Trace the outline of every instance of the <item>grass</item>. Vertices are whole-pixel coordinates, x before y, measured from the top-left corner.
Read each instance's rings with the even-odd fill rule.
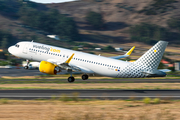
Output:
[[[8,104],[8,99],[7,98],[4,98],[0,99],[0,104]]]
[[[65,74],[61,75],[47,75],[31,76],[27,76],[15,77],[5,76],[1,76],[0,80],[7,80],[11,79],[16,80],[28,80],[26,79],[34,81],[35,80],[53,80],[51,79],[55,80],[53,79],[62,80],[67,79],[69,76],[69,74]],[[180,79],[180,72],[169,72],[166,77],[161,77],[147,78],[150,79]],[[118,78],[106,77],[98,75],[94,76],[90,75],[90,79],[89,77],[90,81],[92,79],[98,79],[96,80],[101,79],[125,79],[123,78]],[[81,81],[81,74],[73,74],[74,77],[78,80],[80,79]],[[133,79],[131,78],[125,78],[128,79]],[[138,78],[132,78],[135,79],[140,79]],[[146,78],[140,78],[143,79],[148,79]]]
[[[66,79],[68,78],[66,77],[65,79],[64,77],[60,78],[56,77],[52,77],[51,79],[47,78],[39,79],[41,78],[33,79],[32,78],[30,79],[25,78],[27,77],[23,78],[16,77],[14,78],[11,77],[7,79],[3,78],[0,78],[0,84],[23,84],[40,83],[57,83],[59,84],[64,83],[68,83]],[[101,77],[92,77],[88,80],[85,81],[83,80],[79,77],[78,79],[77,77],[75,82],[76,84],[78,83],[82,84],[97,83],[132,83],[136,82],[136,79],[139,80],[140,80],[139,78],[125,78],[127,79],[121,78],[117,78]],[[180,76],[176,77],[169,77],[163,78],[165,77],[160,78],[149,78],[148,77],[149,83],[151,79],[153,80],[154,79],[161,79],[159,80],[164,79],[162,80],[169,79],[178,79],[176,80],[180,79]],[[143,80],[148,79],[146,78],[141,78],[142,81]],[[156,81],[152,81],[154,84],[155,82],[158,83]],[[168,81],[169,83],[172,81]],[[117,80],[115,81],[112,80]]]
[[[149,97],[145,98],[144,97],[143,102],[146,104],[150,104],[151,102],[151,98],[147,98]]]
[[[33,83],[29,84],[0,84],[0,88],[1,90],[6,89],[113,89],[120,89],[118,90],[125,89],[134,89],[138,90],[153,89],[157,90],[166,89],[180,89],[180,83],[86,83],[88,84],[80,83],[63,83],[59,84],[55,83]],[[132,96],[131,99],[132,99],[136,96]]]
[[[72,101],[52,100],[8,100],[8,102],[4,104],[0,104],[1,107],[0,112],[0,119],[7,120],[11,119],[16,120],[26,119],[27,120],[33,119],[34,120],[89,120],[112,120],[110,119],[117,120],[171,120],[178,120],[180,116],[179,111],[180,113],[179,105],[180,107],[180,101],[172,101],[169,103],[164,103],[162,99],[159,104],[148,104],[148,105],[143,102],[143,100],[137,101],[112,100],[99,100],[77,101]]]

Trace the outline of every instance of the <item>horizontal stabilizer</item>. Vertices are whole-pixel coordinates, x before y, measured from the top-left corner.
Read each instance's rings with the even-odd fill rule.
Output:
[[[159,71],[166,72],[171,72],[171,70],[169,69],[158,69]]]
[[[162,77],[166,76],[166,73],[164,71],[156,70],[149,70],[147,71],[143,71],[141,72],[147,75],[147,77]]]

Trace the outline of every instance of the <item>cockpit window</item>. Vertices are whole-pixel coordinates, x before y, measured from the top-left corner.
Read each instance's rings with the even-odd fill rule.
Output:
[[[17,44],[16,43],[15,47],[19,48],[19,45]]]

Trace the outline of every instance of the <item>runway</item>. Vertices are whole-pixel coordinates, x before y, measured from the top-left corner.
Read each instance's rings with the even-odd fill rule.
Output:
[[[76,79],[74,83],[180,83],[180,79],[147,79],[149,78],[143,79],[133,79],[135,78],[127,79],[121,79],[123,78],[117,79],[118,78],[114,79],[87,79],[89,80]],[[21,83],[21,84],[24,83],[70,83],[66,80],[68,79],[1,79],[0,82],[0,84],[3,84],[16,83],[16,84]]]
[[[142,99],[146,97],[154,98],[169,99],[180,99],[180,90],[0,90],[0,98],[19,99],[28,100],[40,98],[47,99],[49,99],[53,97],[60,97],[64,95],[65,95],[68,97],[89,98],[87,99],[127,99],[131,98],[138,99]],[[78,96],[74,96],[75,92]]]

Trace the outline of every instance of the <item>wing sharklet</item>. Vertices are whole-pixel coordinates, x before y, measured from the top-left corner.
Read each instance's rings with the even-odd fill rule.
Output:
[[[132,52],[135,48],[135,46],[133,46],[126,54],[118,56],[111,57],[109,58],[118,59],[124,58],[130,56]]]
[[[131,55],[132,51],[136,48],[135,47],[134,45],[125,55],[129,55],[127,56]]]
[[[69,64],[74,55],[74,52],[71,56],[65,63]]]

